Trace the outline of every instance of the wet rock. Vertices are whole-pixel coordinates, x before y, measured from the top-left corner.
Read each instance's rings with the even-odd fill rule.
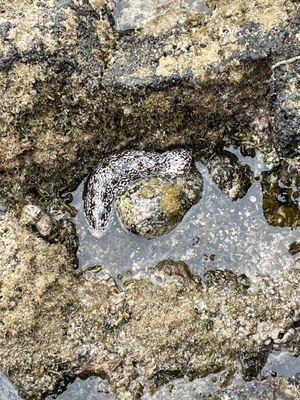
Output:
[[[202,189],[202,178],[199,172],[185,176],[180,176],[176,178],[171,178],[155,177],[138,180],[129,185],[124,193],[117,198],[116,207],[120,218],[125,228],[132,232],[148,239],[152,239],[167,233],[174,229],[191,207],[200,200]]]
[[[180,278],[185,282],[183,283],[189,283],[192,279],[193,281],[193,276],[189,267],[185,262],[181,261],[168,260],[164,260],[157,264],[155,268],[153,268],[153,270],[154,274],[158,275],[167,276],[174,276]]]
[[[95,302],[88,295],[90,282],[76,275],[74,268],[74,262],[66,247],[60,243],[50,244],[37,236],[21,224],[13,213],[8,213],[4,216],[0,216],[0,317],[1,324],[0,329],[1,355],[0,370],[7,374],[14,383],[20,390],[20,395],[27,399],[39,399],[44,398],[44,394],[54,392],[68,380],[84,362],[84,349],[86,345],[82,341],[82,349],[79,350],[81,339],[71,331],[76,331],[81,324],[89,331],[99,329],[89,327],[88,321],[92,314],[92,309],[85,313],[85,303],[93,304],[92,308],[98,304],[96,313],[100,316],[98,307],[103,308],[103,319],[107,313],[108,300],[110,291],[104,280],[100,296],[104,295],[103,299],[93,295]],[[81,290],[85,291],[85,284],[87,290],[85,300],[81,303]],[[79,355],[78,350],[82,355],[82,360],[78,363],[74,361]],[[77,292],[76,285],[80,282],[81,289]],[[73,318],[78,311],[78,320]],[[24,372],[30,368],[31,374]]]
[[[106,275],[95,269],[83,274],[76,274],[73,268],[73,262],[66,247],[60,243],[50,244],[35,235],[23,226],[11,212],[0,217],[0,368],[11,380],[25,399],[42,399],[48,393],[53,393],[62,388],[73,378],[95,374],[107,377],[118,399],[141,398],[142,391],[154,390],[175,377],[187,376],[191,379],[227,369],[229,378],[240,365],[240,357],[256,366],[254,374],[264,365],[260,355],[272,350],[265,347],[265,342],[269,337],[274,341],[283,330],[285,338],[299,313],[299,271],[295,269],[271,279],[267,277],[259,278],[253,287],[230,272],[211,272],[210,278],[203,281],[201,285],[194,279],[189,280],[189,285],[178,285],[177,280],[169,279],[162,285],[147,279],[132,279],[133,283],[122,290]],[[168,271],[178,270],[179,263],[169,262]],[[284,348],[289,348],[289,340],[285,339]],[[294,336],[290,347],[294,348]]]
[[[224,152],[223,154],[215,154],[206,161],[204,161],[213,180],[217,185],[230,199],[234,201],[245,196],[252,183],[253,178],[253,174],[249,166],[240,162],[236,156],[228,152]]]
[[[24,206],[21,213],[20,222],[25,225],[35,227],[39,234],[43,237],[49,237],[52,231],[53,223],[51,217],[42,211],[39,207],[35,205],[30,204],[25,206]]]
[[[94,129],[98,123],[94,120],[93,134],[87,127],[98,112],[99,103],[95,94],[99,89],[99,84],[114,38],[105,7],[106,2],[102,2],[101,17],[87,1],[80,1],[81,5],[77,4],[72,0],[34,1],[20,0],[4,1],[0,3],[1,20],[0,37],[0,84],[2,95],[0,102],[0,159],[1,181],[5,180],[7,186],[16,181],[27,183],[27,187],[34,186],[36,182],[49,181],[45,186],[50,192],[52,184],[57,190],[61,185],[54,184],[55,179],[66,183],[65,178],[75,166],[89,145],[100,137]]]
[[[290,245],[289,250],[290,254],[294,255],[300,253],[300,242],[296,242],[296,241],[294,242]]]
[[[296,157],[299,132],[296,77],[299,64],[299,22],[296,3],[291,0],[279,0],[275,6],[272,0],[249,1],[246,5],[241,1],[212,1],[208,3],[206,13],[190,12],[183,18],[174,18],[174,12],[180,1],[174,2],[139,31],[121,35],[114,31],[111,13],[112,1],[80,1],[77,6],[72,0],[38,1],[3,0],[1,5],[0,54],[1,63],[0,84],[3,89],[0,101],[0,147],[1,191],[8,192],[15,201],[21,192],[37,182],[54,190],[73,183],[93,169],[101,154],[121,149],[129,144],[136,147],[163,150],[171,146],[189,145],[203,149],[216,147],[223,139],[252,140],[268,151],[275,146],[281,156]]]
[[[300,226],[300,194],[299,190],[300,186],[300,172],[289,166],[284,163],[274,170],[269,173],[264,173],[262,181],[263,199],[263,207],[264,215],[269,224],[275,226],[283,226],[296,227]]]

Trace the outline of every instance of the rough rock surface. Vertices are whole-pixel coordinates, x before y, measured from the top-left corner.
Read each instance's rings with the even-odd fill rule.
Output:
[[[285,166],[285,168],[274,168],[271,172],[263,174],[262,184],[263,196],[263,208],[265,217],[270,224],[276,226],[289,226],[295,228],[300,226],[300,194],[299,190],[300,186],[300,169],[298,170],[289,166]]]
[[[249,166],[238,161],[238,158],[234,155],[228,152],[224,152],[222,155],[214,154],[206,163],[209,172],[213,180],[218,186],[230,199],[234,201],[245,196],[253,181],[254,177]]]
[[[1,191],[6,188],[16,201],[19,197],[21,189],[27,192],[39,185],[51,191],[62,186],[74,184],[96,165],[101,154],[131,145],[136,147],[162,149],[176,145],[196,146],[203,149],[216,146],[226,140],[247,140],[270,150],[275,146],[279,155],[294,157],[299,156],[299,96],[297,81],[299,70],[299,3],[291,0],[264,0],[244,2],[237,0],[209,1],[207,13],[190,15],[175,23],[166,10],[166,15],[149,22],[141,31],[120,35],[112,29],[111,2],[100,1],[94,8],[87,1],[75,2],[71,0],[12,0],[1,0],[0,45],[0,149]]]
[[[223,381],[228,381],[240,362],[242,366],[244,377],[249,379],[257,375],[274,343],[297,353],[299,346],[293,339],[290,344],[283,334],[293,329],[299,316],[299,270],[292,270],[273,279],[266,277],[259,279],[254,285],[246,276],[238,276],[229,271],[210,272],[202,282],[199,278],[184,279],[176,273],[170,275],[170,262],[166,274],[166,278],[163,284],[145,279],[132,281],[124,292],[105,273],[91,270],[79,275],[73,270],[73,263],[65,246],[60,244],[49,244],[21,225],[13,214],[8,213],[0,217],[0,322],[0,368],[20,390],[25,399],[37,399],[63,385],[72,377],[99,374],[108,378],[117,397],[121,399],[140,398],[143,391],[152,390],[171,379],[185,375],[191,378],[225,370]]]
[[[155,177],[138,180],[132,183],[121,196],[117,198],[116,205],[117,211],[122,222],[126,229],[145,238],[151,239],[162,235],[168,233],[173,230],[192,206],[199,201],[202,191],[202,179],[200,174],[195,173],[185,176],[181,176],[174,178],[165,178]]]
[[[291,0],[208,0],[208,12],[175,19],[171,9],[165,15],[146,24],[142,30],[120,34],[114,31],[111,11],[113,1],[31,0],[0,0],[0,351],[0,368],[20,390],[25,399],[41,399],[77,376],[99,374],[108,379],[119,399],[139,399],[143,391],[152,391],[170,379],[186,375],[191,378],[225,370],[222,380],[226,385],[240,362],[246,380],[256,376],[273,346],[299,352],[299,270],[295,269],[273,278],[261,277],[255,282],[227,271],[211,272],[203,282],[169,263],[159,267],[159,275],[165,274],[164,282],[147,279],[135,280],[123,291],[108,276],[94,269],[80,276],[74,271],[75,235],[72,223],[64,217],[56,196],[72,187],[97,165],[100,156],[127,147],[162,150],[179,146],[193,147],[204,153],[231,143],[246,143],[272,155],[276,161],[286,158],[285,171],[294,168],[296,179],[300,177],[299,148],[299,91],[300,47],[299,2]],[[271,196],[277,191],[283,169],[279,168],[273,179],[270,172],[263,183],[265,216],[273,224],[290,224],[291,219]],[[36,206],[55,223],[47,240],[35,232],[37,221],[25,225],[19,221],[19,211],[29,204]],[[13,200],[17,212],[7,211],[8,199]],[[290,217],[299,225],[299,209]],[[277,207],[282,219],[272,218]],[[295,181],[293,190],[298,190],[299,182]]]

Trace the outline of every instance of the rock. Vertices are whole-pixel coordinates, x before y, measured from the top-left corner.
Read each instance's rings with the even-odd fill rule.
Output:
[[[300,226],[300,194],[299,190],[300,186],[300,170],[298,171],[291,166],[289,166],[284,163],[280,165],[275,169],[268,173],[264,173],[262,181],[263,201],[263,209],[264,215],[269,224],[273,226],[279,226],[283,227],[287,226],[296,228],[296,227]]]
[[[249,166],[243,163],[239,162],[236,156],[228,152],[225,152],[221,154],[216,154],[209,158],[208,161],[204,161],[213,180],[217,185],[230,199],[234,201],[245,196],[252,183],[253,178],[253,174]]]
[[[24,399],[40,399],[65,387],[66,383],[78,376],[97,375],[106,376],[117,399],[141,398],[142,392],[160,387],[164,383],[176,377],[187,376],[191,379],[227,369],[229,378],[239,369],[242,356],[244,372],[256,374],[264,364],[264,359],[273,347],[264,345],[267,339],[274,341],[279,337],[284,338],[284,348],[294,350],[295,337],[289,333],[297,324],[295,320],[299,314],[299,270],[290,270],[271,279],[265,276],[256,280],[255,285],[244,284],[245,280],[228,271],[214,271],[201,283],[191,278],[188,285],[180,285],[173,279],[167,280],[164,285],[158,284],[149,279],[136,279],[125,289],[118,288],[111,278],[98,269],[94,269],[84,274],[77,274],[73,268],[73,261],[65,245],[58,243],[51,244],[36,236],[20,223],[12,212],[0,216],[0,370],[9,377]],[[178,270],[178,262],[168,261],[168,271]],[[289,347],[289,335],[292,342]]]
[[[0,5],[0,198],[21,207],[25,195],[37,187],[47,191],[50,204],[59,189],[73,187],[96,166],[102,155],[126,148],[161,150],[184,146],[198,148],[204,152],[222,148],[224,141],[257,145],[265,152],[276,150],[281,158],[290,158],[289,163],[299,168],[299,92],[297,82],[299,71],[299,23],[297,2],[291,0],[209,1],[207,13],[175,17],[172,9],[146,24],[142,30],[119,35],[113,28],[111,1],[33,0],[1,0]],[[193,278],[184,286],[170,278],[162,286],[148,279],[134,279],[126,289],[117,288],[112,280],[95,273],[79,275],[75,271],[76,233],[71,221],[61,220],[61,231],[68,236],[64,242],[55,230],[46,241],[27,228],[28,224],[46,235],[50,220],[40,220],[44,207],[44,195],[36,207],[24,212],[22,224],[13,211],[0,212],[0,368],[18,388],[25,399],[40,399],[63,388],[76,377],[94,374],[107,377],[118,399],[141,398],[143,391],[155,389],[176,376],[197,377],[227,369],[228,380],[240,366],[247,380],[257,374],[272,346],[294,351],[299,347],[299,270],[295,268],[272,278],[259,276],[255,284],[228,271],[213,272],[200,284]],[[273,224],[274,202],[272,195],[280,187],[279,182],[272,186],[273,179],[269,173],[263,186],[265,200],[271,194],[272,204],[264,206],[266,218]],[[235,198],[247,190],[238,184],[238,171],[234,168],[233,185],[224,188]],[[298,225],[296,207],[291,218],[283,218],[279,223]],[[163,266],[165,273],[178,271],[178,264]],[[170,214],[178,209],[178,201],[167,202]]]
[[[162,150],[172,146],[191,146],[203,149],[216,148],[224,139],[258,143],[266,152],[275,147],[281,157],[297,157],[299,134],[298,94],[296,81],[299,67],[299,24],[297,4],[291,0],[277,0],[275,7],[272,0],[249,1],[245,6],[243,1],[209,1],[206,13],[190,12],[183,18],[174,18],[174,12],[180,1],[172,2],[173,7],[166,7],[163,13],[136,32],[120,35],[114,30],[111,12],[113,2],[83,1],[78,6],[71,0],[39,1],[3,0],[1,4],[0,55],[1,64],[0,79],[2,94],[0,101],[0,147],[1,191],[16,201],[21,193],[37,183],[53,192],[63,186],[73,185],[96,166],[100,155],[121,149],[130,144],[135,147]]]
[[[290,254],[294,255],[300,253],[300,242],[295,242],[297,241],[293,242],[289,247],[289,250]]]
[[[114,39],[105,5],[102,1],[101,17],[86,0],[80,5],[71,0],[39,1],[16,0],[4,1],[0,5],[1,20],[0,25],[0,84],[2,95],[0,101],[0,159],[1,181],[5,180],[6,184],[3,191],[12,186],[18,191],[17,186],[9,184],[10,178],[21,183],[26,181],[26,190],[38,183],[49,181],[45,188],[51,192],[51,186],[59,189],[72,168],[76,170],[80,156],[91,143],[93,148],[100,136],[94,128],[101,122],[94,119],[99,112],[99,105],[103,102],[98,100],[100,82]],[[90,118],[94,120],[93,134],[89,128]],[[15,168],[21,168],[18,173]],[[65,168],[68,164],[70,171]]]
[[[168,260],[164,260],[157,264],[153,270],[154,274],[161,276],[174,276],[178,278],[181,278],[185,284],[188,284],[192,279],[193,281],[193,276],[191,271],[189,267],[185,262],[181,261]]]
[[[52,231],[53,223],[50,216],[43,212],[39,207],[35,205],[30,204],[23,207],[20,220],[22,224],[29,226],[34,226],[38,232],[42,237],[49,237]]]
[[[116,203],[117,212],[125,228],[132,232],[148,239],[156,238],[173,230],[192,206],[199,201],[202,191],[202,176],[198,173],[194,173],[187,176],[179,176],[174,178],[155,177],[137,180],[128,186],[124,193],[117,198]]]

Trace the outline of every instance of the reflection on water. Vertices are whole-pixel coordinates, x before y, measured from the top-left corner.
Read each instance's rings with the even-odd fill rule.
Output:
[[[150,241],[136,236],[125,231],[116,216],[112,225],[105,235],[99,239],[93,237],[89,232],[82,205],[82,196],[83,184],[75,191],[73,204],[79,211],[76,218],[76,224],[80,239],[78,255],[80,268],[99,264],[106,268],[114,275],[121,274],[129,270],[134,273],[145,272],[150,267],[163,259],[169,258],[185,260],[194,272],[201,275],[211,269],[221,269],[228,268],[238,273],[245,273],[250,276],[254,276],[258,274],[275,274],[283,270],[296,266],[297,257],[289,253],[289,246],[299,238],[299,229],[294,229],[269,225],[264,216],[262,205],[263,201],[262,191],[260,183],[254,183],[245,197],[235,202],[230,201],[218,188],[212,181],[204,165],[196,163],[204,178],[204,189],[202,198],[186,215],[181,223],[169,234]]]
[[[268,360],[265,366],[261,372],[265,375],[274,375],[274,372],[278,376],[282,377],[286,377],[290,378],[300,373],[300,360],[299,356],[294,355],[288,352],[274,352],[269,355]]]
[[[7,378],[0,372],[0,400],[22,400],[19,396],[16,390]]]

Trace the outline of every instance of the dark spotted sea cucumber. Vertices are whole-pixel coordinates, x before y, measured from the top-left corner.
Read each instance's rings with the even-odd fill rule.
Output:
[[[191,153],[184,149],[177,149],[161,153],[144,151],[128,150],[103,158],[97,167],[87,180],[85,184],[85,188],[83,197],[85,214],[90,226],[92,234],[98,237],[102,236],[108,227],[110,222],[115,199],[128,185],[132,181],[140,178],[154,176],[167,176],[182,175],[187,173],[191,170],[192,164],[192,158]]]

